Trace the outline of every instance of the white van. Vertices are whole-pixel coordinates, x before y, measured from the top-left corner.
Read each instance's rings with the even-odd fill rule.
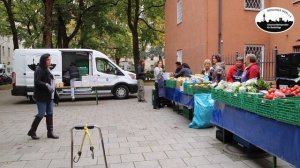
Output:
[[[72,61],[79,69],[79,75],[94,75],[98,76],[99,86],[97,89],[99,94],[104,93],[112,93],[116,98],[121,99],[127,98],[130,93],[137,93],[137,83],[136,76],[134,73],[122,70],[120,67],[113,62],[104,54],[98,51],[87,49],[15,49],[12,62],[13,69],[12,76],[13,80],[12,83],[13,87],[11,94],[15,96],[27,96],[32,102],[32,98],[34,89],[34,71],[40,59],[40,56],[46,53],[50,54],[52,58],[52,66],[51,71],[54,76],[56,83],[64,83],[64,87],[69,85],[69,81],[68,68]],[[89,90],[81,88],[75,90],[75,95],[89,94],[93,94],[93,90]],[[70,95],[70,89],[64,89],[59,91],[59,95]]]

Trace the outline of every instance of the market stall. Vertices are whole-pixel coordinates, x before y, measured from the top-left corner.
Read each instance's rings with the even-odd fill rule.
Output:
[[[212,123],[230,132],[239,137],[244,141],[258,147],[275,156],[281,158],[300,168],[300,87],[297,85],[289,88],[273,89],[268,86],[267,83],[261,80],[250,80],[245,83],[234,83],[220,82],[216,88],[212,90],[212,97],[216,100],[212,116]]]

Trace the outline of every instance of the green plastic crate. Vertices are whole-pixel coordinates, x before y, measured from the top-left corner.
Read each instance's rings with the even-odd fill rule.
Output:
[[[230,99],[231,95],[230,97],[231,92],[228,92],[221,90],[220,95],[220,101],[224,102],[226,104],[230,105],[231,101],[230,103]]]
[[[79,75],[79,79],[82,80],[82,76],[88,75],[89,73],[88,68],[86,67],[78,67]]]
[[[300,99],[298,98],[287,98],[283,99],[275,99],[275,119],[279,121],[291,124],[300,126]]]
[[[216,100],[220,100],[220,93],[219,95],[220,91],[221,90],[216,89],[212,89],[211,91],[212,99]]]
[[[232,92],[227,94],[231,95],[230,96],[230,102],[229,100],[228,104],[234,107],[241,108],[242,104],[242,95],[240,93],[236,93]]]
[[[206,88],[198,87],[194,86],[193,90],[193,94],[202,93],[211,93],[211,88],[210,87]]]
[[[190,83],[184,83],[183,85],[184,89],[183,87],[183,93],[191,95],[193,95],[193,89],[194,85]]]
[[[260,97],[257,97],[256,100],[257,107],[255,113],[261,116],[273,119],[275,119],[275,117],[274,104],[275,100],[271,100]]]
[[[171,88],[176,88],[176,80],[166,80],[166,87]]]
[[[230,96],[231,92],[225,92],[224,90],[218,89],[211,89],[212,97],[215,101],[216,100],[226,103],[224,104],[229,104],[230,106]]]
[[[191,120],[192,120],[193,116],[193,109],[188,109],[187,107],[183,107],[183,116],[188,119]]]
[[[255,113],[257,109],[256,98],[260,96],[259,95],[254,93],[255,94],[249,93],[242,93],[242,106],[241,104],[242,109],[246,110],[250,112],[254,112]]]

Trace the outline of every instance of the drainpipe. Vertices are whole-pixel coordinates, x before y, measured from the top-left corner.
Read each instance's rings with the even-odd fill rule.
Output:
[[[222,0],[219,0],[218,13],[218,52],[221,56],[222,54],[222,42],[223,44],[222,35]]]

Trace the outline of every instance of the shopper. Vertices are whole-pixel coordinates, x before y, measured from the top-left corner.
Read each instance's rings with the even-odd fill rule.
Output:
[[[234,65],[231,67],[230,68],[227,75],[227,81],[230,82],[241,82],[241,78],[244,70],[245,69],[244,65],[244,61],[243,57],[239,56],[236,59],[235,65]]]
[[[188,64],[187,63],[183,63],[182,65],[182,69],[177,73],[174,74],[175,79],[176,78],[181,77],[191,77],[192,73],[192,72]]]
[[[54,78],[50,71],[49,67],[51,66],[51,58],[50,54],[45,54],[40,57],[40,59],[39,64],[37,68],[34,73],[34,97],[36,101],[38,113],[35,117],[35,118],[27,135],[33,139],[35,140],[40,138],[36,136],[36,131],[40,122],[46,113],[47,137],[49,138],[58,139],[59,137],[54,134],[53,131],[53,102],[55,91]]]
[[[202,71],[201,70],[201,74],[208,77],[209,79],[210,82],[211,80],[211,78],[209,78],[210,76],[210,71],[212,70],[212,66],[210,65],[212,64],[211,61],[212,60],[206,59],[205,58],[203,65],[204,67]]]
[[[75,88],[74,84],[77,79],[78,81],[79,76],[79,72],[78,68],[77,68],[75,63],[72,62],[70,65],[69,70],[70,79],[71,95],[72,101],[76,100],[75,99]]]
[[[175,62],[176,67],[175,74],[179,72],[182,68],[181,62],[177,62],[179,61]]]
[[[210,72],[210,78],[211,78],[213,83],[218,83],[222,80],[226,80],[225,65],[222,61],[221,57],[218,53],[217,55],[212,55],[212,63],[213,67]]]
[[[246,67],[242,75],[241,80],[243,82],[247,81],[247,80],[255,78],[260,79],[260,69],[257,63],[257,57],[253,54],[247,54],[246,57],[245,65]]]
[[[154,98],[153,107],[154,109],[158,109],[162,107],[161,105],[161,101],[159,95],[159,86],[158,82],[160,78],[161,79],[163,74],[163,70],[162,65],[163,67],[163,63],[160,59],[157,63],[155,68],[154,69],[155,86],[155,91]]]
[[[138,93],[138,102],[146,102],[144,94],[145,94],[144,86],[145,74],[144,70],[145,64],[145,62],[142,58],[139,62],[138,66],[137,67],[137,77]]]

